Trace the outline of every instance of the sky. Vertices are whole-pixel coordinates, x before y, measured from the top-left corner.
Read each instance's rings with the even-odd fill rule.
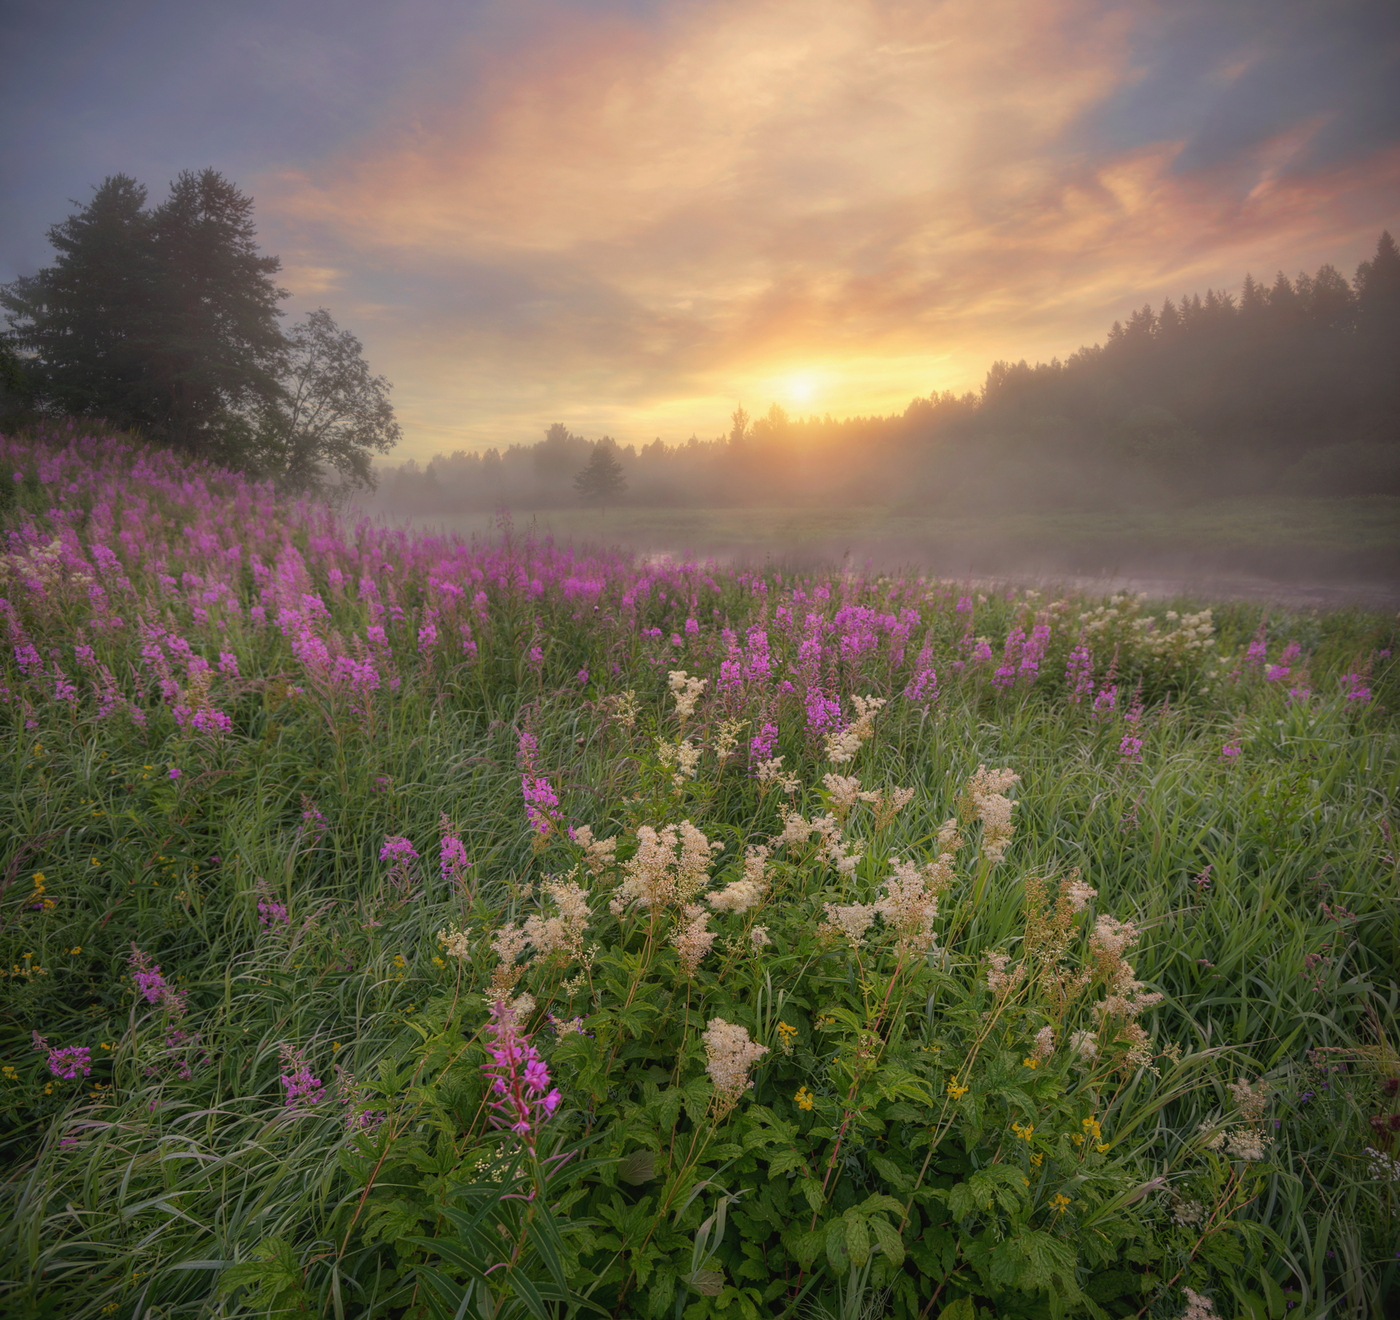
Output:
[[[54,0],[42,5],[0,4],[0,284],[53,261],[45,233],[111,173],[135,176],[158,204],[179,171],[214,166],[254,199],[260,245],[281,258],[289,321],[319,306],[361,339],[371,369],[388,377],[404,437],[395,459],[537,441],[552,422],[628,444],[727,433],[732,409],[844,416],[902,411],[916,394],[978,388],[992,360],[1063,358],[1144,303],[1333,262],[1349,277],[1385,228],[1400,235],[1400,5],[1357,0],[924,0],[508,0],[404,0],[391,6],[351,0]]]

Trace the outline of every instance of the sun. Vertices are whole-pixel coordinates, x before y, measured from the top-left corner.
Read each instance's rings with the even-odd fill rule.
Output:
[[[799,373],[789,378],[787,384],[787,391],[792,401],[797,404],[807,404],[811,402],[816,392],[816,382],[812,375],[807,373]]]

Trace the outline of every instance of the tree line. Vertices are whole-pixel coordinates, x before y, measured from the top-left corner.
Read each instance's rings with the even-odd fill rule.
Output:
[[[125,174],[107,177],[88,202],[47,232],[57,257],[53,265],[0,288],[10,332],[0,338],[0,413],[66,414],[96,419],[228,466],[277,479],[285,488],[306,489],[332,471],[352,485],[372,486],[371,455],[386,453],[400,438],[385,378],[370,373],[359,340],[320,308],[286,332],[281,328],[279,303],[289,295],[274,283],[281,261],[258,250],[251,200],[214,169],[180,173],[162,204],[148,208],[146,188]]]
[[[382,494],[389,506],[437,513],[499,506],[561,508],[578,498],[571,480],[599,448],[610,453],[629,483],[627,499],[638,504],[710,505],[858,501],[935,508],[969,504],[1097,506],[1129,499],[1176,499],[1270,491],[1295,494],[1400,494],[1400,252],[1388,231],[1349,282],[1331,263],[1292,279],[1281,273],[1267,286],[1246,275],[1239,293],[1212,289],[1140,308],[1110,328],[1105,341],[1048,363],[996,361],[978,393],[939,392],[913,399],[903,413],[879,417],[791,417],[776,403],[756,419],[739,407],[726,436],[625,446],[608,435],[591,441],[555,422],[537,444],[439,455],[424,467],[413,461],[385,474]]]

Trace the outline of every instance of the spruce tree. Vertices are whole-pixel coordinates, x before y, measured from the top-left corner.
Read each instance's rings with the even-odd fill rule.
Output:
[[[54,265],[0,288],[0,300],[12,329],[10,340],[26,358],[27,375],[40,398],[56,409],[75,414],[106,418],[121,426],[149,426],[155,419],[147,339],[152,323],[155,278],[149,215],[144,209],[147,190],[130,177],[120,174],[107,177],[88,204],[48,231],[48,239],[58,255]]]
[[[581,501],[586,504],[598,504],[606,511],[606,505],[622,494],[628,488],[621,465],[614,453],[614,445],[609,438],[605,437],[595,444],[589,463],[575,476],[574,485]]]

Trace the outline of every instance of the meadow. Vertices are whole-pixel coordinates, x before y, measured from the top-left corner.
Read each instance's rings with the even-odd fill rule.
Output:
[[[0,439],[3,809],[0,843],[0,1314],[28,1317],[380,1316],[917,1317],[1366,1317],[1400,1309],[1400,1087],[1395,618],[1375,613],[967,587],[906,573],[809,571],[576,550],[499,521],[477,539],[374,525],[138,444],[73,428]]]
[[[1393,610],[1400,606],[1400,499],[1392,496],[1309,498],[1269,495],[1141,504],[1114,510],[1073,508],[1059,494],[1036,507],[931,507],[916,503],[725,507],[667,507],[627,503],[606,509],[557,508],[513,511],[516,526],[572,543],[604,542],[647,554],[677,558],[713,556],[725,563],[770,561],[782,569],[813,569],[827,562],[895,573],[908,564],[937,564],[948,577],[1002,576],[1047,587],[1066,580],[1089,584],[1106,595],[1134,580],[1168,584],[1163,591],[1291,600],[1295,603],[1364,603]],[[405,520],[426,532],[489,537],[497,520],[492,513],[415,514]],[[367,505],[393,519],[410,508],[379,497]]]

